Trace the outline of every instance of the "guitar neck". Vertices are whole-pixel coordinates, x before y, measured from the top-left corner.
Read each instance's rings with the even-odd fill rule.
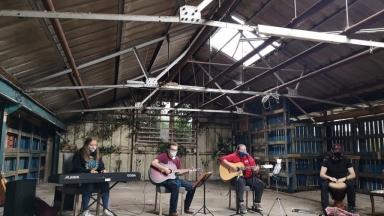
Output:
[[[269,165],[260,165],[259,164],[260,168],[268,169],[273,167],[274,166],[267,164]],[[256,168],[258,166],[256,165],[254,166],[245,167],[243,170]]]
[[[176,169],[178,170],[173,170],[173,172],[177,173],[191,171],[191,172],[198,171],[194,169]]]

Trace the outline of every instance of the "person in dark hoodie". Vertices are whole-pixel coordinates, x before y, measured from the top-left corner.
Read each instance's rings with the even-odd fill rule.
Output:
[[[90,137],[85,139],[83,147],[77,151],[73,158],[73,173],[104,173],[105,169],[104,164],[102,160],[101,155],[97,146],[97,139]],[[101,183],[91,183],[81,184],[80,188],[82,195],[82,216],[94,216],[89,212],[88,207],[92,192],[98,191],[102,193],[102,197],[101,195],[104,211],[104,215],[109,216],[113,216],[112,212],[108,211],[109,201],[109,185],[106,181]]]

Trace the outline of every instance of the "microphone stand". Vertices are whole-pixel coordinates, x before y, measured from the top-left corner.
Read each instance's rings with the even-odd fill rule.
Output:
[[[282,201],[279,196],[278,181],[278,174],[280,173],[281,169],[281,162],[277,161],[279,162],[276,164],[272,174],[272,177],[275,178],[276,192],[276,196],[275,200],[268,213],[267,216],[270,216],[270,214],[276,203],[279,207],[280,213],[281,216],[287,216],[287,213],[283,205]],[[279,160],[278,158],[277,160]]]

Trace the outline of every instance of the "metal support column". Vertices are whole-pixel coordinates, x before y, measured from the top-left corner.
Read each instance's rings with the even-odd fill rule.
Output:
[[[4,165],[5,148],[7,135],[7,128],[8,130],[7,124],[7,120],[9,115],[18,110],[21,106],[17,104],[5,104],[4,106],[0,108],[0,114],[2,121],[1,127],[0,142],[0,162],[1,164],[0,171],[3,171]]]

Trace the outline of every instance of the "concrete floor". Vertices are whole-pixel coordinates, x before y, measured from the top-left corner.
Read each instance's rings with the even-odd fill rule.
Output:
[[[126,184],[122,183],[117,185],[111,192],[111,209],[118,215],[136,215],[151,216],[155,215],[153,212],[155,196],[154,186],[148,182],[132,182]],[[316,215],[311,213],[300,214],[291,212],[293,208],[300,208],[312,210],[320,210],[320,191],[309,191],[291,194],[282,193],[281,197],[288,215]],[[227,216],[233,214],[234,210],[228,209],[228,186],[220,181],[207,183],[207,207],[217,216]],[[40,184],[37,191],[37,195],[43,199],[48,203],[51,204],[53,200],[54,185],[50,184]],[[370,215],[371,210],[369,196],[361,194],[357,194],[357,204],[360,215]],[[275,199],[275,191],[266,189],[261,203],[264,209],[264,215],[266,215],[272,204]],[[203,198],[203,187],[197,189],[194,201],[193,202],[191,208],[196,211],[202,206]],[[378,215],[384,215],[384,204],[383,200],[377,198],[376,205]],[[165,210],[164,214],[168,212],[169,195],[167,195],[163,201]],[[281,214],[279,210],[276,206],[270,215],[276,216]],[[68,211],[65,215],[71,215]],[[247,215],[259,215],[249,213]]]

